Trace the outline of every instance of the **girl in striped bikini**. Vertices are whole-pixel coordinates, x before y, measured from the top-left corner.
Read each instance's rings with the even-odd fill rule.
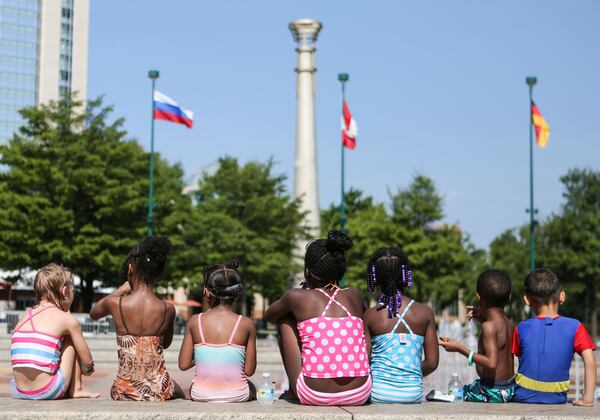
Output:
[[[412,287],[412,276],[407,257],[400,248],[382,248],[377,250],[369,260],[367,268],[368,289],[372,294],[377,287],[382,292],[377,305],[367,310],[364,316],[366,327],[372,338],[371,361],[373,384],[371,403],[419,403],[423,398],[423,377],[433,372],[438,366],[439,351],[433,311],[427,306],[408,298],[403,298],[404,291]]]
[[[11,362],[14,376],[9,385],[11,396],[19,399],[42,400],[58,399],[63,397],[82,398],[98,397],[99,394],[88,392],[82,386],[81,375],[91,375],[95,369],[91,353],[83,337],[80,322],[67,312],[73,301],[73,275],[68,269],[56,264],[50,264],[40,269],[35,277],[34,288],[37,304],[26,312],[17,324],[11,337]]]
[[[359,291],[353,288],[340,288],[338,284],[346,272],[346,251],[352,247],[352,240],[342,232],[331,231],[326,239],[317,239],[307,245],[304,262],[304,273],[307,288],[290,290],[268,308],[265,317],[268,321],[279,325],[281,354],[290,384],[290,397],[296,396],[303,405],[362,405],[368,400],[372,386],[366,342],[365,331],[362,317],[364,309],[363,299]]]
[[[179,368],[185,371],[196,365],[196,374],[192,382],[190,392],[192,400],[206,402],[244,402],[255,398],[255,386],[246,378],[254,374],[256,367],[256,328],[250,319],[236,313],[234,309],[234,303],[242,291],[242,281],[237,269],[239,263],[235,260],[229,265],[216,265],[205,269],[204,273],[205,285],[204,290],[210,309],[204,313],[190,317],[179,355]]]

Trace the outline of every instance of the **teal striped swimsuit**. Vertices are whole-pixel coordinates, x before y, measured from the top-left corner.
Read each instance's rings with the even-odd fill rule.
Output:
[[[372,347],[371,366],[373,382],[371,397],[371,403],[419,403],[423,396],[423,377],[421,367],[424,336],[414,334],[412,330],[404,319],[407,312],[414,302],[411,300],[390,333],[380,335],[372,337]],[[395,332],[401,323],[407,328],[408,334]]]

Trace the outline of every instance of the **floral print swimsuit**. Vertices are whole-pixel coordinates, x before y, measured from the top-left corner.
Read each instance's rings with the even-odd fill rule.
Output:
[[[163,337],[158,333],[162,328],[165,321],[167,308],[163,301],[164,313],[162,322],[156,335],[144,336],[130,334],[127,328],[121,305],[122,296],[119,300],[119,309],[122,321],[127,334],[123,335],[117,335],[117,341],[119,361],[119,367],[117,375],[111,389],[111,396],[113,400],[164,401],[174,397],[174,383],[166,369],[163,354]]]

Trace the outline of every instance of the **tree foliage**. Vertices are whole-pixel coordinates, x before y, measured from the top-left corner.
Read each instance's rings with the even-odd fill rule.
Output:
[[[299,201],[291,199],[284,188],[285,176],[273,174],[273,160],[266,163],[252,162],[240,165],[236,158],[226,157],[219,160],[219,167],[215,174],[205,176],[200,182],[190,226],[183,233],[186,244],[195,254],[196,273],[200,274],[203,266],[218,263],[227,263],[233,258],[240,260],[240,271],[245,281],[246,293],[257,292],[270,299],[279,297],[287,288],[292,274],[302,268],[294,264],[292,256],[295,238],[306,234],[301,225],[303,216],[299,209]],[[200,275],[192,277],[191,287],[200,287]]]
[[[417,299],[425,302],[434,301],[444,306],[456,300],[459,290],[472,285],[475,271],[484,264],[484,253],[473,246],[457,225],[450,225],[439,223],[443,216],[443,199],[436,190],[432,180],[422,175],[416,175],[409,186],[390,195],[391,212],[387,211],[383,203],[376,204],[371,197],[363,197],[362,191],[349,190],[346,195],[346,202],[348,206],[348,221],[347,228],[354,242],[354,246],[348,254],[349,266],[346,279],[349,284],[366,292],[366,264],[369,257],[377,248],[385,246],[400,246],[407,253],[413,271],[414,289],[409,293]],[[329,229],[339,229],[339,208],[333,205],[322,212],[322,229],[324,235]]]
[[[114,285],[119,281],[117,273],[126,254],[145,234],[145,221],[148,185],[148,154],[134,141],[126,139],[122,118],[109,123],[111,108],[103,106],[100,99],[88,102],[85,108],[81,102],[64,97],[61,101],[38,107],[26,108],[20,112],[25,121],[19,132],[6,144],[0,146],[0,162],[5,168],[0,173],[0,264],[3,269],[36,269],[51,262],[58,262],[70,267],[81,277],[84,287],[84,308],[89,309],[93,292],[93,280],[100,280],[106,285]],[[180,194],[182,171],[179,166],[170,166],[158,156],[156,171],[156,214],[155,221],[158,232],[173,237],[178,229],[178,224],[190,201]]]

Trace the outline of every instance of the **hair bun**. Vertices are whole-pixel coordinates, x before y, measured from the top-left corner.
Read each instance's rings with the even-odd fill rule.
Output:
[[[332,252],[344,252],[352,248],[353,244],[352,240],[349,236],[344,233],[340,231],[330,231],[327,238],[326,243],[326,247],[327,251]]]
[[[140,253],[147,263],[154,264],[164,264],[171,250],[172,246],[171,242],[166,237],[160,236],[153,236],[147,238],[143,243],[141,248]]]
[[[229,265],[228,268],[237,269],[239,266],[239,262],[238,260],[234,258]]]

